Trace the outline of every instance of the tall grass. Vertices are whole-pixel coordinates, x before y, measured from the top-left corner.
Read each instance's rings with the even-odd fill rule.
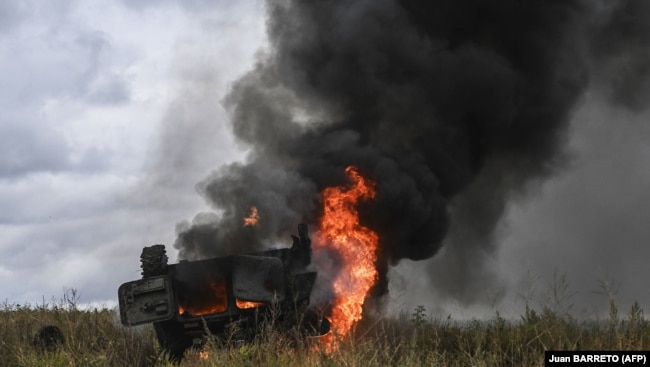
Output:
[[[67,290],[60,301],[35,305],[26,305],[14,304],[4,301],[0,306],[0,365],[7,366],[150,366],[154,349],[154,334],[150,328],[128,329],[121,327],[117,321],[116,311],[107,309],[80,310],[77,306],[78,297],[75,290]],[[52,353],[41,353],[33,345],[34,337],[39,329],[47,325],[54,325],[61,329],[65,339],[63,346]]]
[[[543,366],[544,350],[650,350],[650,325],[645,319],[640,305],[635,302],[628,310],[620,311],[613,297],[609,301],[609,315],[605,320],[577,319],[568,313],[565,306],[551,302],[538,308],[527,305],[523,314],[516,320],[505,319],[497,311],[490,320],[456,321],[450,318],[431,318],[424,306],[419,306],[410,312],[394,318],[378,317],[366,317],[348,337],[340,339],[339,347],[329,353],[324,352],[319,339],[297,340],[268,326],[252,343],[240,344],[235,340],[210,338],[203,350],[189,350],[181,365],[186,366],[420,366]],[[75,291],[69,291],[60,302],[32,306],[11,304],[6,301],[0,307],[0,366],[174,366],[159,349],[151,326],[136,328],[125,328],[120,325],[115,310],[101,309],[81,310],[77,307]],[[55,325],[61,329],[66,339],[64,344],[54,352],[38,352],[31,343],[35,334],[43,325]],[[562,300],[562,294],[558,293],[558,300]]]

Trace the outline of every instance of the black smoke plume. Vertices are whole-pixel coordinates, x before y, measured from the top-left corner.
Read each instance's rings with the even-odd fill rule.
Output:
[[[320,214],[319,193],[327,186],[346,184],[345,167],[352,164],[377,183],[377,198],[361,207],[362,222],[380,235],[382,277],[377,293],[386,289],[386,268],[402,259],[422,260],[435,256],[444,243],[450,249],[453,273],[440,287],[463,299],[463,290],[485,278],[483,260],[495,247],[494,231],[510,197],[525,192],[528,185],[555,172],[565,159],[562,147],[571,115],[596,73],[605,85],[613,85],[612,96],[628,102],[625,93],[648,89],[648,33],[648,6],[645,1],[513,0],[328,0],[318,1],[279,0],[267,2],[269,48],[262,53],[254,69],[237,81],[224,102],[231,114],[233,134],[249,151],[246,161],[221,167],[198,186],[217,214],[199,214],[192,224],[179,224],[176,246],[184,259],[258,250],[278,242],[286,243],[299,222],[316,224]],[[259,210],[259,227],[243,226],[242,220],[254,205]],[[630,48],[620,42],[631,34],[639,34]],[[625,65],[630,73],[614,76]],[[441,269],[432,269],[430,276],[436,276]]]

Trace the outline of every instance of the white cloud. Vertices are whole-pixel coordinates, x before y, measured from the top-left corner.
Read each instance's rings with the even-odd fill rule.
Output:
[[[0,7],[0,19],[13,19],[0,26],[0,107],[4,111],[0,118],[0,252],[1,293],[11,302],[33,304],[61,296],[64,288],[78,288],[82,303],[114,303],[119,283],[139,277],[139,255],[143,246],[155,243],[173,243],[175,223],[192,217],[203,204],[193,185],[220,164],[239,157],[230,140],[225,114],[219,103],[231,81],[251,66],[254,53],[263,41],[262,2],[230,3],[194,2],[178,7],[174,2],[145,4],[139,8],[108,0],[89,3],[76,1],[4,3]]]

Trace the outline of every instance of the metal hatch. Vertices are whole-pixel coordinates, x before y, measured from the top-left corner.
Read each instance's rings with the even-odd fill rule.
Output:
[[[129,282],[122,284],[118,290],[118,295],[121,323],[126,326],[131,326],[158,321],[163,321],[172,318],[176,312],[173,306],[174,300],[170,280],[166,275],[162,275]]]
[[[240,300],[268,303],[283,300],[286,292],[284,266],[280,259],[274,257],[252,256],[243,255],[234,257],[233,262],[233,292],[235,297]]]

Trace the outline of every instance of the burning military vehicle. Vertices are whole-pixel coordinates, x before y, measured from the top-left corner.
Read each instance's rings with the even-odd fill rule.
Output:
[[[174,358],[181,359],[186,349],[203,344],[209,334],[218,338],[232,337],[245,341],[251,340],[260,332],[262,323],[271,319],[279,331],[297,331],[299,336],[317,336],[326,334],[330,327],[328,320],[309,308],[310,296],[317,273],[307,269],[311,262],[311,242],[305,224],[299,224],[298,229],[299,236],[293,236],[293,243],[291,248],[276,249],[244,255],[235,255],[195,261],[184,261],[168,265],[164,244],[144,247],[141,257],[142,279],[121,284],[118,291],[121,323],[127,326],[153,323],[158,340],[162,348]]]

